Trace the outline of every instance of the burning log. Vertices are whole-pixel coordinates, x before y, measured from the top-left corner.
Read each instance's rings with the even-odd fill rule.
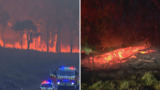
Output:
[[[132,60],[135,60],[134,64],[135,62],[135,64],[141,62],[154,63],[154,61],[150,61],[146,59],[140,60],[141,59],[136,59],[138,58],[137,55],[145,55],[152,52],[155,52],[155,50],[152,50],[145,45],[141,45],[143,46],[138,46],[130,47],[122,48],[115,50],[111,52],[107,52],[103,54],[99,55],[95,55],[94,61],[95,65],[95,68],[105,68],[105,69],[110,67],[114,67],[118,65],[118,67],[122,67],[121,66],[123,63],[126,64],[132,62]],[[82,62],[82,65],[89,67],[91,67],[89,63],[88,65],[84,59]],[[127,65],[123,65],[125,66]]]

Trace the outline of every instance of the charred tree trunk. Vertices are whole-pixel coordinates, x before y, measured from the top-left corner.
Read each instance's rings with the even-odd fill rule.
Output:
[[[27,50],[29,50],[30,46],[30,35],[28,31],[27,33],[27,46],[28,46]]]
[[[56,47],[56,51],[57,53],[61,51],[61,50],[60,46],[61,48],[60,43],[60,28],[58,28],[57,33],[57,40]]]
[[[56,47],[56,51],[58,54],[59,50],[58,52],[58,47],[59,43],[58,45],[59,41],[58,42],[59,38],[58,29],[57,31],[57,38]]]
[[[27,48],[29,51],[30,45],[29,40],[28,42],[28,48]]]
[[[47,53],[49,50],[49,31],[47,27]]]
[[[47,53],[49,50],[49,41],[48,30],[47,33]]]
[[[20,43],[21,45],[21,49],[23,49],[23,33],[21,31],[21,36],[20,34],[21,39]]]
[[[59,52],[61,52],[61,36],[60,38],[61,34],[61,30],[59,30],[59,39],[58,43],[59,41],[58,46]]]
[[[1,35],[2,35],[3,47],[5,47],[5,44],[4,33],[5,28],[2,26],[2,31]]]
[[[23,49],[23,44],[22,46],[23,42],[22,37],[21,39],[21,49]]]
[[[73,34],[71,28],[70,30],[70,53],[72,53],[73,47],[73,36],[72,38]]]
[[[47,33],[47,53],[49,50],[49,38],[50,40],[49,28],[50,24],[49,26],[49,22],[48,21],[46,25]]]
[[[36,46],[37,40],[35,37],[35,49],[37,45]]]

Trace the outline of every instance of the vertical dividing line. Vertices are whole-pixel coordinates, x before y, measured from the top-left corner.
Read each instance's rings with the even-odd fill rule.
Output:
[[[79,0],[79,90],[81,90],[81,0]]]

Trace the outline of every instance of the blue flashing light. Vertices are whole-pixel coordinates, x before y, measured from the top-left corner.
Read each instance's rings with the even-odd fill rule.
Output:
[[[43,81],[42,84],[51,84],[51,82],[49,81]]]
[[[53,81],[49,80],[47,81],[50,83]]]
[[[60,69],[63,70],[75,70],[75,67],[69,67],[61,66]]]
[[[63,66],[59,67],[63,70],[66,68]]]
[[[63,82],[69,82],[69,79],[64,79]]]

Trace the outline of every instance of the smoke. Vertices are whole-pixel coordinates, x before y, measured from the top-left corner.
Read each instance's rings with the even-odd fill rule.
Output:
[[[97,44],[98,49],[105,48],[127,46],[145,41],[149,41],[153,46],[160,46],[159,37],[160,39],[160,20],[160,14],[158,6],[151,0],[147,0],[143,1],[139,0],[103,0],[105,1],[94,0],[91,2],[88,0],[82,0],[82,43],[86,42],[90,44],[92,47],[92,45],[96,46]]]
[[[73,44],[73,48],[78,48],[79,42],[78,40],[79,36],[79,26],[78,28],[79,22],[79,0],[13,0],[15,1],[7,0],[2,0],[0,1],[1,11],[2,9],[5,11],[11,16],[11,18],[8,23],[10,23],[11,24],[7,26],[4,33],[5,42],[4,43],[13,45],[16,42],[20,42],[20,38],[22,38],[25,36],[20,33],[15,31],[10,28],[18,21],[22,22],[23,21],[28,20],[32,20],[33,22],[38,28],[37,28],[40,33],[41,33],[40,38],[40,44],[46,44],[46,46],[42,46],[47,49],[47,44],[51,47],[57,47],[56,44],[56,43],[60,43],[57,45],[61,45],[64,47],[71,47]],[[0,33],[0,39],[2,37]],[[1,29],[3,27],[1,26],[0,26]]]

